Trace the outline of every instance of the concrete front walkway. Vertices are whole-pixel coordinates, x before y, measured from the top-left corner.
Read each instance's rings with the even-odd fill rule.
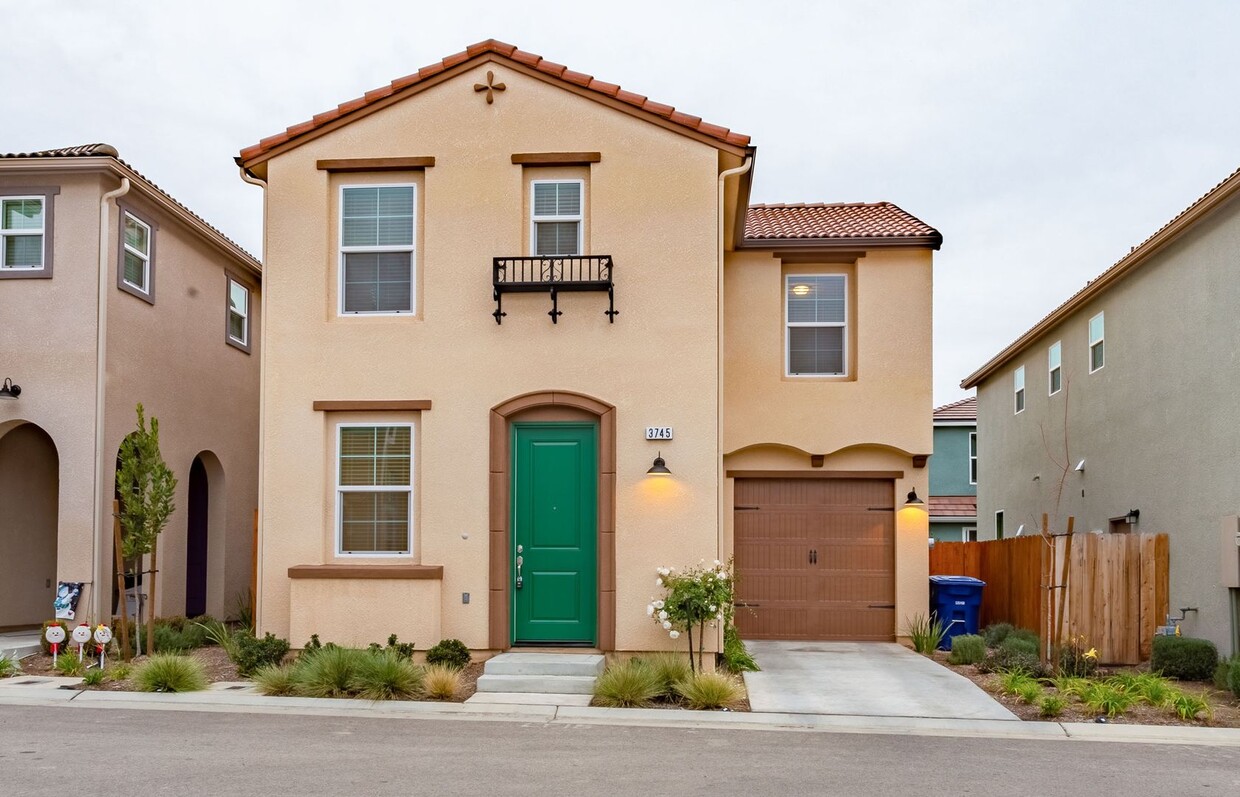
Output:
[[[1018,721],[1017,717],[964,677],[900,645],[886,643],[747,641],[746,645],[763,671],[744,675],[752,712],[921,718],[1007,720]]]

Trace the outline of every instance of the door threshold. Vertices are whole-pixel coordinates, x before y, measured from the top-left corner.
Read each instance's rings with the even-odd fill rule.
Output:
[[[512,646],[503,652],[514,653],[547,653],[601,655],[603,651],[593,646],[587,645],[568,645],[561,643],[538,644],[534,643],[522,643]]]

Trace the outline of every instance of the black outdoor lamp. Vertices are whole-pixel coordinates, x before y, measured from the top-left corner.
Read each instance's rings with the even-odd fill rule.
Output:
[[[647,470],[647,475],[664,476],[668,476],[672,473],[667,467],[664,459],[660,451],[654,460],[651,468]]]
[[[5,378],[0,386],[0,399],[9,400],[17,400],[21,393],[21,387],[13,383],[10,378]]]
[[[919,508],[924,508],[925,504],[917,495],[914,489],[909,491],[904,506],[906,508],[914,507]]]

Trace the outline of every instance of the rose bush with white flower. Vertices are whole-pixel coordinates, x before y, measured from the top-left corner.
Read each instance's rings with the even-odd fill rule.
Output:
[[[731,615],[733,599],[733,582],[731,576],[731,561],[725,563],[715,560],[711,566],[701,563],[697,566],[680,571],[673,567],[657,567],[656,585],[666,589],[664,599],[652,599],[646,608],[646,615],[668,632],[671,639],[678,639],[682,632],[687,632],[691,669],[700,670],[702,665],[704,631],[708,623],[712,627]],[[695,626],[698,630],[696,663],[694,659],[694,631]]]

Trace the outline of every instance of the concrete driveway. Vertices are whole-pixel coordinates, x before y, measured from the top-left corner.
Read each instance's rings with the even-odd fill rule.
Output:
[[[925,657],[895,643],[746,641],[745,644],[763,671],[743,674],[753,712],[763,712],[960,719],[1019,720],[1016,716],[967,679]]]

